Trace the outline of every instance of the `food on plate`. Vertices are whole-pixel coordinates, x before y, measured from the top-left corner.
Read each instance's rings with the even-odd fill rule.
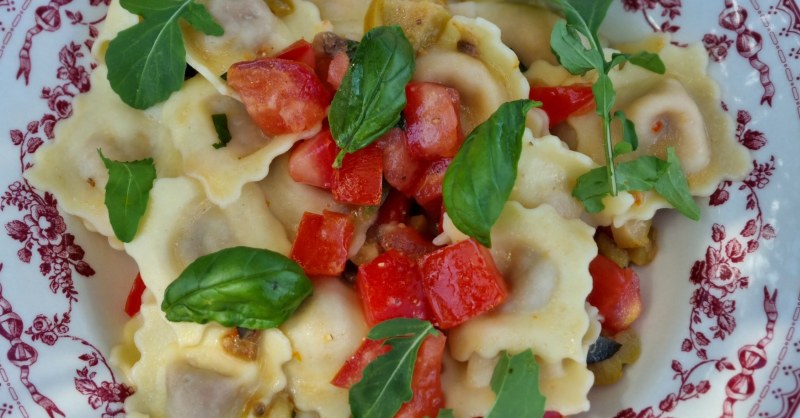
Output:
[[[700,215],[692,196],[708,196],[719,181],[744,176],[748,154],[736,140],[700,46],[674,47],[665,36],[608,47],[597,31],[610,2],[582,0],[543,2],[539,5],[498,2],[444,2],[437,0],[239,0],[167,1],[154,9],[144,0],[113,1],[94,50],[97,63],[90,92],[75,99],[75,116],[57,126],[56,141],[38,152],[28,180],[55,195],[64,209],[132,257],[140,270],[124,310],[132,316],[113,359],[136,391],[125,403],[128,416],[175,417],[433,417],[560,416],[589,410],[587,394],[594,383],[612,383],[638,357],[640,342],[631,326],[643,309],[635,266],[652,262],[659,248],[652,219],[658,209],[674,208],[691,219]],[[152,31],[170,35],[168,44]]]

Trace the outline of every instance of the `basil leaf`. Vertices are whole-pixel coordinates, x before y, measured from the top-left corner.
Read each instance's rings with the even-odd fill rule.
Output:
[[[602,68],[603,62],[603,58],[594,51],[586,48],[578,32],[573,28],[568,27],[564,21],[559,20],[555,24],[552,34],[550,43],[552,51],[557,58],[560,64],[572,74],[578,75],[582,75],[593,69]]]
[[[121,242],[128,242],[132,241],[138,229],[140,221],[146,210],[149,199],[149,194],[156,176],[156,170],[152,159],[147,159],[129,162],[120,162],[111,160],[105,157],[99,148],[98,153],[108,172],[109,178],[105,188],[105,198],[104,202],[109,214],[109,219],[115,235]]]
[[[438,413],[436,418],[455,418],[454,414],[452,409],[440,409]]]
[[[336,143],[342,149],[334,162],[334,167],[339,167],[345,154],[354,152],[367,146],[394,126],[400,121],[401,113],[406,104],[405,89],[413,74],[415,65],[413,48],[398,26],[374,28],[366,34],[357,48],[350,67],[332,101],[329,112],[330,129]]]
[[[404,403],[409,401],[413,396],[411,384],[414,367],[420,347],[428,335],[438,335],[438,331],[429,322],[416,319],[399,318],[385,321],[375,326],[368,334],[370,340],[380,340],[385,339],[384,344],[391,347],[390,351],[378,357],[364,369],[362,379],[350,388],[349,399],[353,418],[382,418],[394,416]]]
[[[545,410],[545,398],[539,390],[539,368],[532,353],[530,349],[510,357],[507,352],[503,352],[493,374],[491,381],[491,387],[496,395],[496,400],[486,418],[525,417],[543,417]]]
[[[213,114],[212,117],[212,122],[219,139],[218,143],[213,144],[214,149],[218,149],[224,147],[229,143],[232,138],[230,131],[229,131],[227,115],[225,114]]]
[[[233,247],[200,257],[192,263],[167,287],[161,307],[169,321],[204,323],[214,321],[226,327],[239,327],[251,329],[262,329],[276,327],[286,321],[312,291],[312,285],[300,266],[285,256],[269,250],[245,247]]]
[[[186,52],[179,22],[182,18],[197,29],[209,35],[218,36],[223,34],[223,28],[216,23],[205,7],[190,0],[121,0],[121,5],[128,10],[143,17],[139,23],[120,32],[109,44],[105,58],[108,68],[108,79],[112,88],[126,104],[138,109],[145,109],[168,98],[172,92],[179,90],[183,84],[183,77],[186,64]]]
[[[674,208],[687,217],[694,220],[699,220],[700,216],[700,211],[689,190],[688,183],[677,156],[673,147],[667,148],[667,168],[665,173],[655,185],[655,190],[669,202]]]
[[[502,104],[490,118],[474,129],[466,139],[446,172],[443,183],[443,198],[446,211],[457,228],[487,247],[491,246],[490,230],[498,218],[510,194],[517,176],[517,167],[522,147],[521,138],[524,132],[526,115],[530,109],[541,104],[527,100],[518,100]]]

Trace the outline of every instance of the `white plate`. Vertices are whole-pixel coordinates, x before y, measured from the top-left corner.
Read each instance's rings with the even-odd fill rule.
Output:
[[[795,0],[622,0],[615,2],[605,27],[607,36],[630,39],[656,30],[673,32],[677,42],[704,42],[712,59],[710,71],[722,86],[725,109],[739,122],[738,138],[752,150],[753,170],[743,182],[723,183],[710,199],[703,199],[703,219],[696,224],[672,214],[659,217],[661,253],[654,264],[642,272],[645,312],[636,326],[643,339],[642,356],[619,385],[593,391],[591,416],[628,418],[659,417],[792,417],[800,404],[800,333],[794,335],[800,316],[800,229],[794,207],[800,202],[800,166],[795,159],[800,151],[800,8]],[[108,249],[103,240],[81,229],[73,219],[62,217],[50,195],[30,188],[21,177],[39,144],[51,140],[52,126],[70,115],[73,96],[89,89],[90,47],[109,0],[55,1],[0,0],[0,138],[0,204],[0,350],[8,353],[0,359],[0,417],[108,417],[124,415],[121,402],[130,390],[108,364],[110,349],[120,337],[125,297],[136,269],[122,254]]]

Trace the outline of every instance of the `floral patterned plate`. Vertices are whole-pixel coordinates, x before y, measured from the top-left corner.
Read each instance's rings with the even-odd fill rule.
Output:
[[[752,151],[752,170],[743,181],[721,183],[710,198],[703,199],[702,221],[695,223],[668,213],[658,219],[661,252],[655,263],[642,271],[645,312],[636,327],[643,339],[642,356],[618,385],[592,391],[593,409],[585,416],[629,418],[660,417],[741,417],[782,418],[794,416],[800,404],[800,333],[795,334],[800,318],[800,217],[793,213],[800,200],[800,125],[800,7],[795,0],[616,0],[605,27],[610,38],[628,39],[655,31],[670,32],[677,43],[702,42],[709,53],[711,74],[723,85],[723,106],[737,122],[737,139]],[[32,188],[22,177],[38,147],[52,139],[54,126],[71,115],[73,97],[91,88],[88,75],[92,67],[89,51],[110,0],[0,0],[0,225],[0,344],[0,417],[123,417],[122,401],[132,392],[109,365],[108,357],[126,319],[121,309],[136,268],[124,255],[108,248],[105,240],[85,231],[76,221],[60,212],[52,195]]]

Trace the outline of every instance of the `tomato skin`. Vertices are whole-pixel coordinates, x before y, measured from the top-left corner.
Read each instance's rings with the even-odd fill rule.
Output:
[[[404,223],[408,219],[408,215],[411,208],[411,199],[407,197],[402,193],[396,189],[392,188],[389,193],[385,201],[380,206],[377,219],[376,224],[380,225],[390,223]]]
[[[602,318],[601,322],[603,329],[615,334],[628,328],[640,314],[642,308],[639,283],[639,277],[633,269],[629,268],[622,269],[613,261],[603,255],[599,255],[589,264],[589,270],[593,280],[593,288],[587,299],[589,303],[598,308]]]
[[[404,403],[394,417],[413,418],[435,417],[440,409],[444,407],[445,401],[441,383],[441,374],[442,360],[446,342],[446,336],[440,332],[437,336],[427,336],[420,347],[414,367],[411,384],[413,396],[409,402]],[[347,389],[362,379],[364,369],[369,363],[379,356],[389,351],[391,347],[382,345],[384,341],[377,341],[365,339],[354,355],[348,359],[331,382],[335,386]]]
[[[394,418],[416,418],[435,417],[440,409],[444,407],[445,400],[441,384],[441,378],[442,360],[446,342],[446,336],[440,332],[437,336],[428,336],[420,347],[412,378],[412,388],[413,396],[411,400],[403,405],[397,413]]]
[[[306,212],[303,216],[299,225],[297,234],[290,253],[290,258],[299,264],[308,276],[336,276],[341,274],[344,270],[348,255],[348,251],[354,234],[354,225],[350,216],[325,210],[322,215]]]
[[[388,250],[396,250],[416,261],[423,256],[438,249],[431,241],[424,238],[418,231],[413,228],[401,223],[390,223],[378,226],[376,233],[376,239],[383,249]]]
[[[382,151],[384,171],[384,176],[389,184],[403,193],[407,196],[411,196],[414,192],[417,183],[421,177],[426,167],[427,163],[418,159],[412,155],[407,144],[406,133],[401,129],[397,128],[393,128],[377,141],[377,145]]]
[[[367,323],[372,326],[389,319],[398,318],[414,318],[426,320],[430,319],[431,314],[423,293],[421,276],[417,265],[415,261],[396,250],[389,250],[371,261],[360,266],[356,278],[356,286],[362,302]]]
[[[339,87],[350,65],[350,61],[348,55],[343,51],[337,51],[333,56],[328,66],[326,80],[334,90],[338,90]]]
[[[138,272],[127,297],[124,309],[125,313],[130,317],[135,316],[139,311],[141,307],[143,293],[146,288],[140,273]]]
[[[358,205],[379,205],[381,201],[383,181],[382,173],[383,169],[382,156],[380,149],[374,144],[345,156],[339,169],[334,170],[334,176],[331,189],[334,200],[343,203]]]
[[[236,63],[229,69],[227,80],[229,85],[239,93],[250,116],[266,135],[271,136],[305,131],[319,123],[327,116],[327,108],[332,98],[331,92],[319,79],[312,68],[303,63],[277,58],[263,58],[258,60]]]
[[[542,418],[563,418],[563,417],[559,412],[553,411],[545,411],[545,412]]]
[[[442,330],[454,327],[499,305],[507,298],[507,289],[503,278],[496,266],[489,251],[473,239],[468,239],[442,248],[424,256],[420,261],[423,278],[423,287],[434,317],[433,323]]]
[[[387,345],[383,345],[383,340],[377,340],[365,339],[354,354],[347,360],[331,381],[333,385],[344,389],[348,389],[362,379],[363,371],[369,363],[381,355],[390,351],[391,347]]]
[[[413,196],[418,203],[424,208],[431,218],[435,220],[441,218],[443,180],[447,169],[453,160],[448,158],[435,161],[429,164],[426,168],[415,187]]]
[[[406,87],[407,106],[404,110],[408,145],[411,154],[420,159],[431,160],[455,156],[464,140],[460,119],[460,97],[458,91],[452,88],[439,84],[427,82],[410,82]]]
[[[591,86],[587,85],[571,85],[569,86],[541,87],[535,87],[531,88],[529,96],[530,99],[542,102],[542,109],[549,115],[549,125],[551,128],[567,119],[571,114],[579,114],[588,112],[594,108],[594,98]]]
[[[289,173],[294,181],[326,189],[331,189],[334,175],[334,170],[332,165],[339,151],[339,149],[335,143],[328,128],[325,128],[315,136],[309,139],[303,141],[292,149],[289,159]]]
[[[311,68],[316,68],[316,58],[312,44],[302,38],[301,40],[296,41],[275,55],[275,58],[277,58],[299,62],[306,64]]]

